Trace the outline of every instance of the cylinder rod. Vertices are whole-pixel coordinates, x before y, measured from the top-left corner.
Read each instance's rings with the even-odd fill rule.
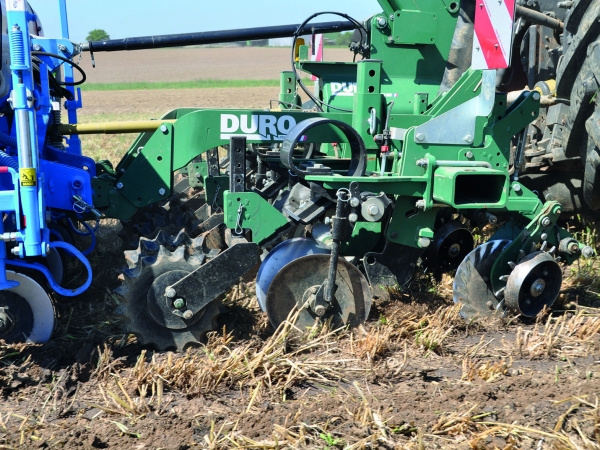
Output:
[[[81,124],[62,124],[57,127],[58,132],[63,135],[101,134],[113,134],[138,133],[150,131],[154,131],[159,128],[162,124],[175,122],[175,120],[148,120],[146,121],[105,122],[101,123]]]
[[[294,36],[301,24],[275,26],[228,30],[150,36],[87,42],[82,45],[82,51],[103,52],[160,48],[208,44],[226,43],[230,42],[290,37]],[[298,33],[304,35],[315,33],[326,33],[352,30],[356,27],[350,21],[337,21],[333,22],[326,22],[307,25]]]

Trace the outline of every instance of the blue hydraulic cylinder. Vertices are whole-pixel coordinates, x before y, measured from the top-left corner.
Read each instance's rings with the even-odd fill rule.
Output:
[[[46,249],[42,239],[42,229],[45,223],[41,218],[45,215],[40,209],[40,199],[44,193],[40,191],[38,168],[38,151],[37,128],[35,113],[34,87],[28,29],[28,14],[25,0],[12,0],[6,3],[13,90],[11,96],[12,107],[15,112],[15,125],[17,137],[19,168],[19,180],[18,187],[21,199],[24,225],[22,246],[23,252],[18,256],[37,256],[46,254]]]

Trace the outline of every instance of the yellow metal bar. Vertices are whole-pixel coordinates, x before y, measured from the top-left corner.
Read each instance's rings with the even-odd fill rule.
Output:
[[[133,133],[137,133],[150,131],[154,131],[160,127],[163,123],[174,123],[176,120],[148,120],[146,121],[108,122],[88,124],[62,124],[57,127],[59,133],[63,135],[86,134],[112,134]]]

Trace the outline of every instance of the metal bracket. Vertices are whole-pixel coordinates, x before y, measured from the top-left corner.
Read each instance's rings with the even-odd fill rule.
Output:
[[[456,144],[469,145],[473,144],[476,130],[476,117],[485,117],[489,115],[494,107],[496,74],[496,70],[483,70],[480,95],[463,103],[417,127],[414,134],[416,144]]]
[[[244,192],[245,188],[246,140],[246,136],[232,136],[230,139],[229,157],[230,161],[230,175],[229,192]]]

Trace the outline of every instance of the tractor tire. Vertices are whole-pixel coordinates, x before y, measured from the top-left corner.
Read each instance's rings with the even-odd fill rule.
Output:
[[[583,187],[583,195],[586,202],[592,210],[600,210],[600,20],[600,0],[577,0],[566,16],[563,40],[563,56],[557,71],[557,97],[570,100],[570,105],[563,119],[563,146],[566,156],[571,157],[579,156],[584,167]]]

